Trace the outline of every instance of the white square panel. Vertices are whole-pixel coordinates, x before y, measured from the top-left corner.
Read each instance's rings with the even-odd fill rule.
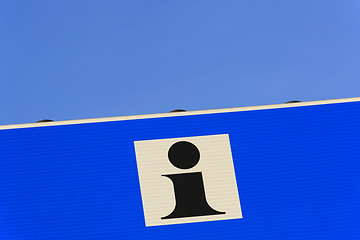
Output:
[[[146,226],[150,226],[174,224],[221,220],[242,218],[241,210],[229,138],[227,134],[215,135],[140,141],[134,141],[141,190],[144,214]],[[176,153],[184,158],[184,162],[188,162],[190,150],[178,148],[181,144],[192,146],[193,150],[197,149],[200,156],[199,161],[184,169],[175,166],[169,160],[168,154],[171,147],[178,149]],[[200,199],[202,194],[205,195],[205,204],[203,198]],[[191,206],[193,202],[196,206]],[[209,206],[213,211],[209,210]]]

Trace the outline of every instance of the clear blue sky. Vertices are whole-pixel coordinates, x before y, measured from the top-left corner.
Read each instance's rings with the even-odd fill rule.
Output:
[[[33,122],[46,118],[65,120],[167,112],[174,109],[200,110],[281,103],[291,100],[309,101],[360,96],[360,1],[356,0],[291,0],[275,1],[263,0],[186,0],[172,1],[102,0],[94,1],[66,0],[56,1],[0,0],[0,125]]]

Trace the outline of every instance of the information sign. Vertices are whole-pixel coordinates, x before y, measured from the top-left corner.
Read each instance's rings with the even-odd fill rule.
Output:
[[[342,99],[251,107],[81,120],[0,126],[0,239],[13,240],[99,239],[103,240],[126,239],[233,239],[259,240],[300,239],[360,239],[360,98]]]

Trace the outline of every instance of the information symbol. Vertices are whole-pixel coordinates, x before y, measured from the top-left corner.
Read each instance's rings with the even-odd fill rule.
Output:
[[[145,223],[146,227],[153,226],[186,223],[212,221],[242,218],[241,208],[239,198],[229,136],[228,134],[194,136],[186,137],[142,140],[134,142],[140,187],[141,192]]]
[[[189,217],[223,214],[226,212],[219,212],[212,208],[207,202],[205,192],[202,174],[201,172],[193,172],[189,173],[161,175],[169,178],[173,182],[176,204],[172,213],[167,216],[160,218],[163,219],[167,219]],[[179,141],[171,146],[168,152],[169,161],[176,167],[182,169],[190,169],[197,165],[200,159],[200,153],[197,147],[193,144],[186,141]]]

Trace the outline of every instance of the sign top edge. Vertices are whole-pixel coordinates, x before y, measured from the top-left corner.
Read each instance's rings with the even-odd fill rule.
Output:
[[[289,103],[275,104],[243,107],[227,108],[220,109],[202,110],[193,111],[175,112],[164,113],[150,114],[136,115],[115,117],[95,118],[88,119],[68,120],[51,122],[37,123],[14,124],[10,125],[4,125],[0,126],[0,130],[12,129],[16,129],[38,127],[44,127],[65,125],[80,124],[91,123],[108,122],[129,120],[146,119],[157,118],[170,117],[187,116],[208,114],[236,112],[249,111],[259,110],[274,109],[287,108],[307,106],[322,105],[340,103],[360,102],[360,97],[355,97],[353,98],[347,98],[326,100],[314,101],[303,102]]]

